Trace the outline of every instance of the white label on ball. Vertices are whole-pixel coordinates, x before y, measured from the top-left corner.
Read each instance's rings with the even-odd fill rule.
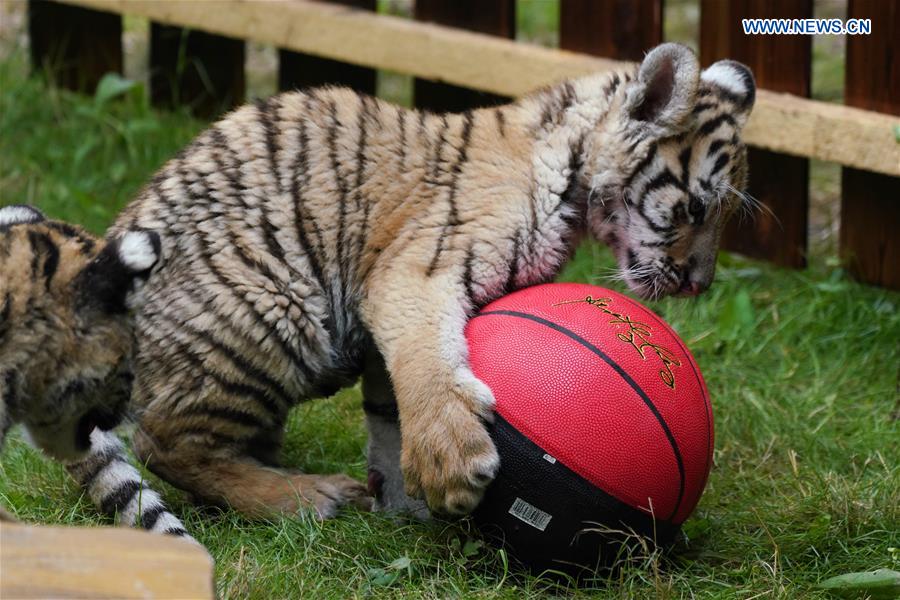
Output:
[[[543,456],[543,459],[548,462],[552,464],[554,464],[558,461],[554,457],[550,455],[545,453]]]
[[[520,498],[517,497],[508,512],[519,519],[543,532],[552,518],[552,515],[539,509]]]

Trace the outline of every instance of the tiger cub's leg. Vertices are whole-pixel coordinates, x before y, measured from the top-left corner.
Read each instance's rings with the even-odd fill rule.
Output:
[[[141,473],[130,464],[123,444],[114,433],[95,429],[91,434],[91,450],[86,458],[66,466],[67,470],[86,491],[96,505],[106,514],[114,517],[119,525],[141,527],[149,531],[177,536],[194,541],[187,533],[181,521],[168,510],[158,493],[147,486]]]
[[[474,510],[499,468],[499,456],[485,425],[493,419],[494,398],[490,389],[474,375],[469,367],[464,330],[467,318],[463,277],[452,271],[437,272],[428,278],[426,269],[412,268],[399,260],[390,267],[371,275],[367,297],[362,304],[362,314],[385,361],[397,398],[402,438],[401,463],[406,491],[412,496],[423,497],[432,511],[461,514]],[[411,263],[414,268],[422,253],[416,253]]]
[[[155,473],[203,502],[232,508],[251,518],[264,518],[283,513],[312,510],[321,518],[333,517],[342,505],[351,504],[364,509],[372,505],[364,485],[345,475],[313,475],[276,467],[288,408],[287,399],[275,400],[271,381],[263,382],[238,369],[224,357],[222,349],[194,341],[193,349],[181,344],[175,331],[162,332],[169,339],[141,345],[135,365],[134,402],[141,408],[140,425],[134,436],[135,453]],[[156,334],[148,327],[145,332],[149,338]]]
[[[328,475],[313,475],[267,465],[245,455],[237,455],[229,448],[216,448],[208,444],[175,442],[176,446],[156,438],[143,429],[135,433],[135,450],[147,463],[150,469],[175,485],[191,493],[197,501],[224,507],[229,507],[250,518],[266,518],[312,509],[321,520],[335,516],[341,506],[349,504],[368,511],[371,507],[371,500],[362,484],[344,474]]]
[[[382,511],[408,514],[423,521],[431,517],[424,501],[411,498],[405,493],[403,476],[401,468],[401,437],[398,412],[391,382],[382,357],[373,344],[367,352],[362,384],[363,402],[368,433],[367,451],[368,461],[368,492],[375,497],[374,509]]]

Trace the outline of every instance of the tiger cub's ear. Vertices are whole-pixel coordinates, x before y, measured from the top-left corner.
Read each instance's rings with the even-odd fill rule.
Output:
[[[656,47],[646,55],[639,68],[637,78],[630,86],[626,96],[625,107],[630,117],[653,130],[652,134],[656,137],[665,137],[679,133],[693,108],[698,88],[699,74],[699,63],[693,52],[684,45],[673,43],[666,43]]]
[[[754,78],[750,68],[739,62],[731,60],[721,60],[706,68],[701,74],[701,80],[716,87],[721,95],[732,102],[736,108],[733,114],[739,125],[743,126],[748,118],[754,104],[756,87]]]
[[[25,224],[31,224],[41,222],[46,219],[43,213],[33,206],[25,205],[11,205],[0,208],[0,229],[4,229],[14,225]]]
[[[127,232],[120,237],[111,239],[103,249],[84,269],[78,276],[76,283],[77,304],[80,309],[97,309],[108,314],[116,314],[123,313],[133,306],[137,291],[160,257],[161,247],[159,234],[149,231],[137,230]]]

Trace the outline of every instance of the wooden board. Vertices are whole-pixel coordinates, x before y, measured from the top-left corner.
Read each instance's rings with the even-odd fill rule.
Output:
[[[278,90],[289,90],[330,84],[347,86],[366,94],[374,95],[376,87],[376,70],[338,61],[329,58],[279,49]],[[374,12],[376,6],[376,0],[326,0],[336,4]]]
[[[727,3],[716,0],[701,0],[701,64],[705,67],[720,59],[730,58],[745,63],[753,70],[757,86],[802,97],[809,97],[811,74],[811,35],[747,35],[742,32],[741,18],[761,18],[804,19],[813,17],[813,0],[733,0]],[[808,235],[809,185],[809,159],[752,148],[748,156],[750,174],[748,192],[768,210],[760,210],[749,220],[731,219],[723,237],[723,247],[785,266],[799,268],[805,267]]]
[[[626,66],[618,61],[533,46],[491,36],[315,2],[267,0],[244,1],[230,0],[199,2],[159,2],[155,0],[62,0],[68,3],[104,10],[147,17],[163,23],[177,24],[348,62],[466,86],[503,95],[516,96],[562,79]],[[897,117],[760,90],[752,117],[745,130],[745,138],[750,144],[774,151],[825,160],[895,176],[900,175],[900,145],[895,140],[894,128],[900,121]]]
[[[30,48],[33,70],[45,72],[57,85],[65,88],[92,93],[100,80],[108,72],[122,73],[123,64],[122,43],[122,19],[119,14],[82,8],[45,0],[30,0],[28,4],[28,17]]]
[[[414,15],[417,21],[431,22],[509,39],[515,38],[515,0],[494,0],[487,2],[480,0],[416,0],[414,6]],[[465,87],[442,83],[417,77],[414,81],[414,106],[437,112],[460,112],[473,108],[502,104],[508,102],[508,96],[492,94]]]
[[[41,598],[198,599],[210,599],[214,596],[212,559],[201,547],[179,539],[132,529],[115,528],[47,527],[1,522],[0,527],[0,598],[19,599]]]
[[[663,0],[560,0],[560,47],[567,50],[624,60],[640,61],[647,51],[663,41]]]
[[[840,238],[841,254],[853,274],[862,281],[894,289],[900,289],[900,179],[871,173],[856,169],[844,169],[842,179],[841,227]],[[845,78],[845,102],[850,105],[900,116],[900,4],[900,0],[849,0],[848,18],[868,18],[872,20],[872,31],[870,35],[848,36]]]

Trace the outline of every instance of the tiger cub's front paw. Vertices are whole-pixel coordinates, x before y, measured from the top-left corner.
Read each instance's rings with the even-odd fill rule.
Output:
[[[473,381],[456,385],[447,399],[437,404],[437,411],[430,414],[419,414],[403,427],[402,463],[407,495],[424,498],[432,511],[452,514],[465,514],[471,512],[479,503],[487,487],[495,477],[500,463],[498,454],[484,423],[492,419],[493,396],[488,388],[473,377]]]

